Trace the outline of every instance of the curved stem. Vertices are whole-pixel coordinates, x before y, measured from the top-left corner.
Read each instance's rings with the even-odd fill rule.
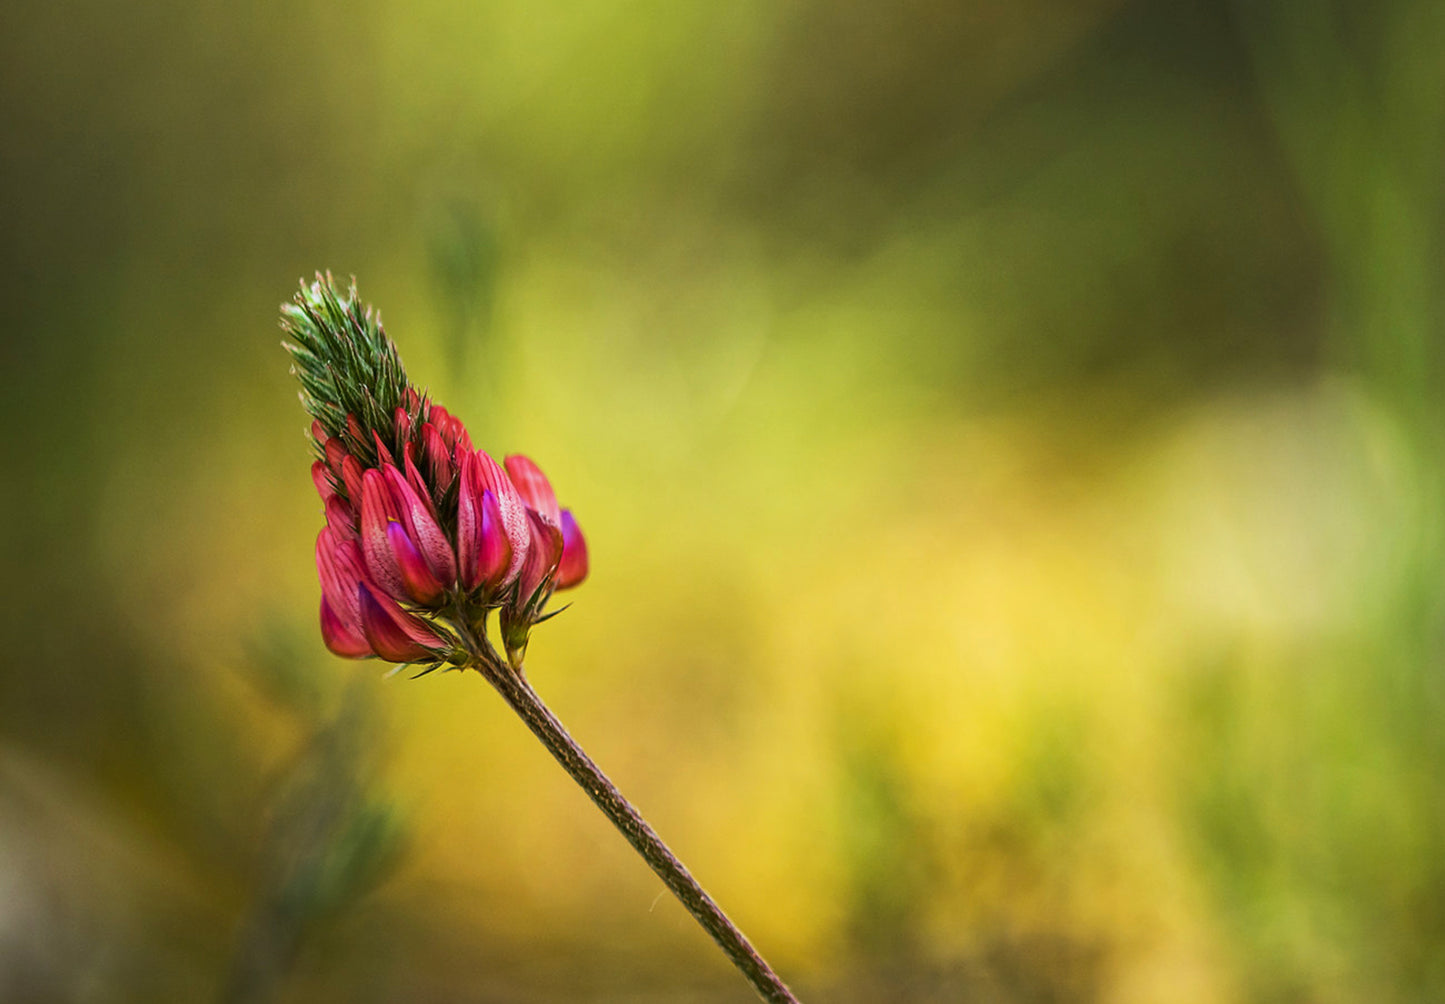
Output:
[[[580,747],[520,673],[496,662],[484,661],[477,667],[567,772],[577,782],[748,979],[763,1000],[780,1004],[797,1004],[797,1000],[739,930],[675,856],[646,821]]]

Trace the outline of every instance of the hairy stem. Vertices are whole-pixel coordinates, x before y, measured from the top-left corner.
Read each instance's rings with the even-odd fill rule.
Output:
[[[477,667],[567,772],[577,782],[747,978],[764,1001],[797,1004],[795,997],[739,930],[614,785],[580,747],[520,673],[496,662],[484,661]]]

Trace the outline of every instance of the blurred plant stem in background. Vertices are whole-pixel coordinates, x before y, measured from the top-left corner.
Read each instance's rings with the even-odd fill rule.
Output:
[[[349,912],[392,866],[398,855],[402,830],[394,809],[371,793],[379,733],[369,682],[358,673],[344,689],[337,710],[326,715],[309,689],[294,646],[275,634],[254,664],[255,676],[296,720],[304,735],[299,753],[268,786],[269,801],[256,816],[265,823],[249,888],[254,898],[238,933],[228,981],[220,1000],[226,1004],[262,1004],[277,999],[299,951],[321,923]]]

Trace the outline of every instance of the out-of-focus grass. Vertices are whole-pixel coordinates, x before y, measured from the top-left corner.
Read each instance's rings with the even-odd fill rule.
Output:
[[[339,663],[313,642],[315,505],[295,395],[272,327],[276,302],[315,267],[357,272],[410,366],[491,450],[537,457],[587,529],[594,576],[533,642],[529,673],[560,715],[805,997],[831,1000],[1428,1001],[1442,995],[1441,586],[1441,18],[1429,4],[1375,6],[1187,3],[826,5],[371,5],[340,16],[315,4],[239,15],[167,2],[124,14],[84,3],[0,14],[0,202],[7,429],[0,719],[0,997],[31,1000],[205,999],[260,957],[282,1000],[734,1000],[747,992],[676,905],[477,678],[379,679],[380,667]]]

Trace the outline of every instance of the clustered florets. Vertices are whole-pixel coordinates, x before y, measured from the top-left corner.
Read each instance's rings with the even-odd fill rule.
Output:
[[[313,479],[325,507],[326,522],[317,539],[316,558],[322,591],[320,618],[324,643],[337,655],[355,658],[374,656],[396,663],[467,665],[481,654],[488,611],[498,610],[502,641],[512,666],[519,666],[531,627],[550,615],[543,612],[553,592],[577,585],[587,574],[587,545],[570,511],[560,508],[549,481],[535,463],[523,455],[508,456],[502,466],[473,444],[461,421],[411,388],[377,317],[359,308],[354,286],[341,298],[328,276],[303,289],[282,322],[299,344],[287,346],[296,358],[304,402],[315,418],[310,432],[319,456],[312,466]]]

